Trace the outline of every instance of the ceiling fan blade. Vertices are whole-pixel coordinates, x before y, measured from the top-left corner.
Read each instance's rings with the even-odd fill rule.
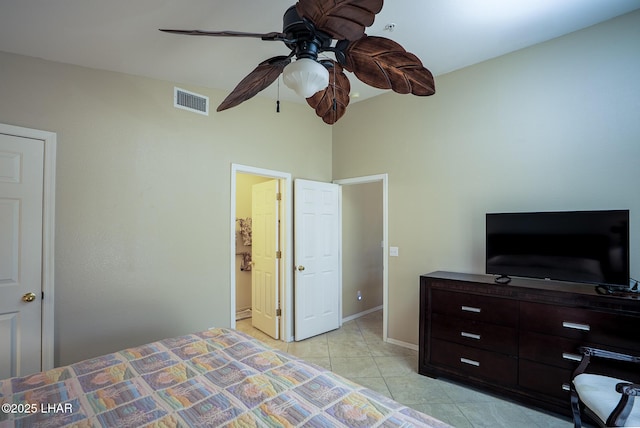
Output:
[[[299,0],[296,5],[296,10],[300,16],[309,20],[314,24],[315,28],[328,34],[333,38],[339,40],[356,40],[363,36],[365,27],[369,27],[373,24],[376,14],[381,11],[383,4],[383,0],[335,0],[331,1],[321,0]]]
[[[247,37],[258,38],[269,41],[289,41],[286,34],[277,32],[265,33],[253,33],[233,31],[212,31],[190,30],[160,29],[160,31],[175,34],[202,36],[227,37]]]
[[[264,61],[261,63],[238,84],[234,89],[217,108],[218,112],[234,107],[251,98],[267,87],[276,80],[281,73],[285,66],[289,64],[291,60],[289,56],[277,56]]]
[[[325,123],[329,124],[333,124],[339,120],[345,113],[350,100],[349,94],[350,92],[350,83],[341,66],[333,60],[328,60],[334,65],[328,67],[330,78],[329,85],[323,90],[306,99],[308,104],[315,109],[317,115],[322,118]]]
[[[408,52],[400,45],[394,41],[382,37],[366,36],[351,43],[344,49],[345,57],[345,69],[355,74],[360,80],[369,85],[381,89],[390,89],[397,93],[424,96],[434,95],[435,91],[435,85],[434,78],[431,72],[425,68],[419,58],[413,54]]]

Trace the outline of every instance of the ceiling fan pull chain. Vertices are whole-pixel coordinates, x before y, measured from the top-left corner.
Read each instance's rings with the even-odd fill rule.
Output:
[[[280,113],[280,98],[279,100],[280,92],[280,80],[278,77],[277,86],[277,93],[276,112],[279,113]]]
[[[333,103],[332,108],[335,113],[337,110],[336,90],[336,67],[334,64],[333,69],[333,81],[332,85],[333,89]]]

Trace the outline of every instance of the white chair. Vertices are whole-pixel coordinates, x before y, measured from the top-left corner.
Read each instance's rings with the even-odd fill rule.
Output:
[[[633,356],[589,347],[581,347],[582,358],[578,367],[574,372],[571,387],[571,404],[575,428],[581,428],[581,411],[601,427],[640,427],[640,405],[634,398],[640,394],[640,383],[634,383],[630,381],[586,372],[587,367],[593,358],[621,361],[627,363],[640,363],[640,357]],[[640,374],[640,364],[635,372]]]

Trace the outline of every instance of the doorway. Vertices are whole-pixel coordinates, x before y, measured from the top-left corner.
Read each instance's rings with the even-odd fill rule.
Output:
[[[343,321],[347,321],[380,309],[380,294],[383,313],[383,341],[388,341],[388,192],[388,174],[379,174],[333,181],[343,187],[342,213],[343,217],[341,234],[343,243],[342,270],[344,291],[343,296]],[[381,260],[381,266],[376,264]]]
[[[253,195],[253,186],[277,180],[267,177],[249,174],[238,173],[236,177],[236,237],[235,241],[236,281],[236,321],[253,317],[253,303],[252,282],[254,275],[255,258],[253,242],[253,234],[254,228],[252,212],[254,200]]]
[[[242,242],[238,242],[238,235],[239,223],[235,220],[248,218],[246,205],[251,206],[251,187],[256,184],[263,183],[276,179],[279,183],[281,198],[280,204],[281,208],[279,234],[280,250],[282,255],[280,262],[280,278],[278,286],[278,293],[280,297],[280,319],[279,323],[280,339],[286,342],[293,341],[292,262],[292,208],[291,204],[292,184],[291,174],[283,172],[258,168],[236,164],[232,164],[231,177],[231,240],[230,244],[231,252],[230,280],[231,290],[231,313],[230,326],[235,329],[236,324],[236,311],[243,311],[248,315],[248,310],[251,306],[251,271],[243,271],[244,253],[251,252],[251,246],[244,246]]]

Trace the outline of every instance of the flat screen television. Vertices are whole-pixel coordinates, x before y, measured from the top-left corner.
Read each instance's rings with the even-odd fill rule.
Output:
[[[504,276],[513,276],[621,286],[628,287],[630,274],[629,241],[629,210],[597,211],[531,212],[527,213],[486,213],[486,273]]]

